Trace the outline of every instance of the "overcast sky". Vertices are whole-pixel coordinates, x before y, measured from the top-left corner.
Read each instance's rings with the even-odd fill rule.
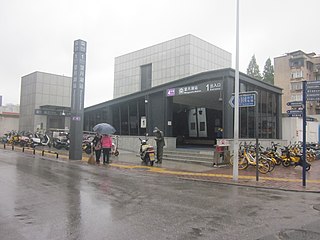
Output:
[[[36,71],[39,71],[68,76],[72,75],[73,41],[79,39],[87,41],[87,58],[85,102],[86,107],[112,99],[113,93],[114,58],[118,56],[188,34],[192,34],[219,47],[232,53],[232,67],[235,68],[235,50],[236,0],[117,0],[113,1],[101,0],[2,0],[0,7],[0,44],[1,48],[0,57],[0,93],[3,97],[3,104],[20,104],[20,85],[21,77]],[[244,73],[254,53],[262,73],[266,59],[277,57],[292,51],[298,50],[320,54],[319,18],[320,0],[240,0],[240,71]]]

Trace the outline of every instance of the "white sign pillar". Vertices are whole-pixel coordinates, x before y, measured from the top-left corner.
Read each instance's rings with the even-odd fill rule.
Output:
[[[233,151],[234,149],[233,175],[233,180],[236,181],[238,180],[238,159],[239,139],[239,0],[237,0],[236,13],[236,56],[235,83],[235,98],[234,121],[234,144]]]

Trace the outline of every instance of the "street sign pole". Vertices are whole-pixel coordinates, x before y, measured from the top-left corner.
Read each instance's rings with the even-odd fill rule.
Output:
[[[307,93],[306,89],[307,83],[306,81],[303,81],[303,106],[304,104],[303,113],[303,147],[303,151],[302,166],[303,164],[302,173],[302,182],[304,188],[306,185],[306,123],[307,125],[306,120],[306,91]]]
[[[259,173],[258,168],[259,160],[258,162],[259,156],[258,136],[259,138],[258,129],[258,103],[256,103],[255,110],[255,116],[256,114],[255,121],[255,128],[256,144],[256,181],[259,181]],[[257,98],[257,93],[256,95],[256,100]]]

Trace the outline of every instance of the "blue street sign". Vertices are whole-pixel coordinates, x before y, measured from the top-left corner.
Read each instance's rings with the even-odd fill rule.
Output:
[[[302,101],[294,101],[290,102],[287,102],[287,106],[290,106],[294,108],[303,108],[304,106]]]
[[[320,93],[316,95],[314,95],[314,94],[310,96],[311,95],[307,95],[306,98],[307,101],[320,101]]]
[[[302,117],[304,115],[300,114],[288,114],[288,117]]]
[[[252,107],[256,105],[256,95],[255,93],[252,93],[248,94],[243,94],[239,95],[239,107]],[[229,103],[234,109],[234,104],[235,98],[236,97],[232,96],[229,101]]]
[[[306,84],[306,100],[309,101],[319,101],[320,99],[320,81],[307,81]]]
[[[320,81],[308,81],[306,82],[307,90],[312,89],[320,89]]]
[[[287,110],[287,113],[289,117],[302,117],[303,113],[303,111],[301,110]]]
[[[289,113],[292,114],[302,114],[302,110],[287,110],[288,115]]]

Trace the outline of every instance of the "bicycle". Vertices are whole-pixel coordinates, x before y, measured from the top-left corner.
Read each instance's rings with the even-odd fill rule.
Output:
[[[238,168],[241,170],[247,169],[250,166],[256,166],[256,160],[253,153],[253,147],[252,145],[248,145],[245,143],[244,145],[240,144],[238,153],[239,157],[238,162]],[[260,173],[265,174],[269,172],[270,170],[270,160],[263,156],[260,156],[258,162],[258,170]],[[233,163],[233,154],[230,158],[230,162],[232,166]]]

